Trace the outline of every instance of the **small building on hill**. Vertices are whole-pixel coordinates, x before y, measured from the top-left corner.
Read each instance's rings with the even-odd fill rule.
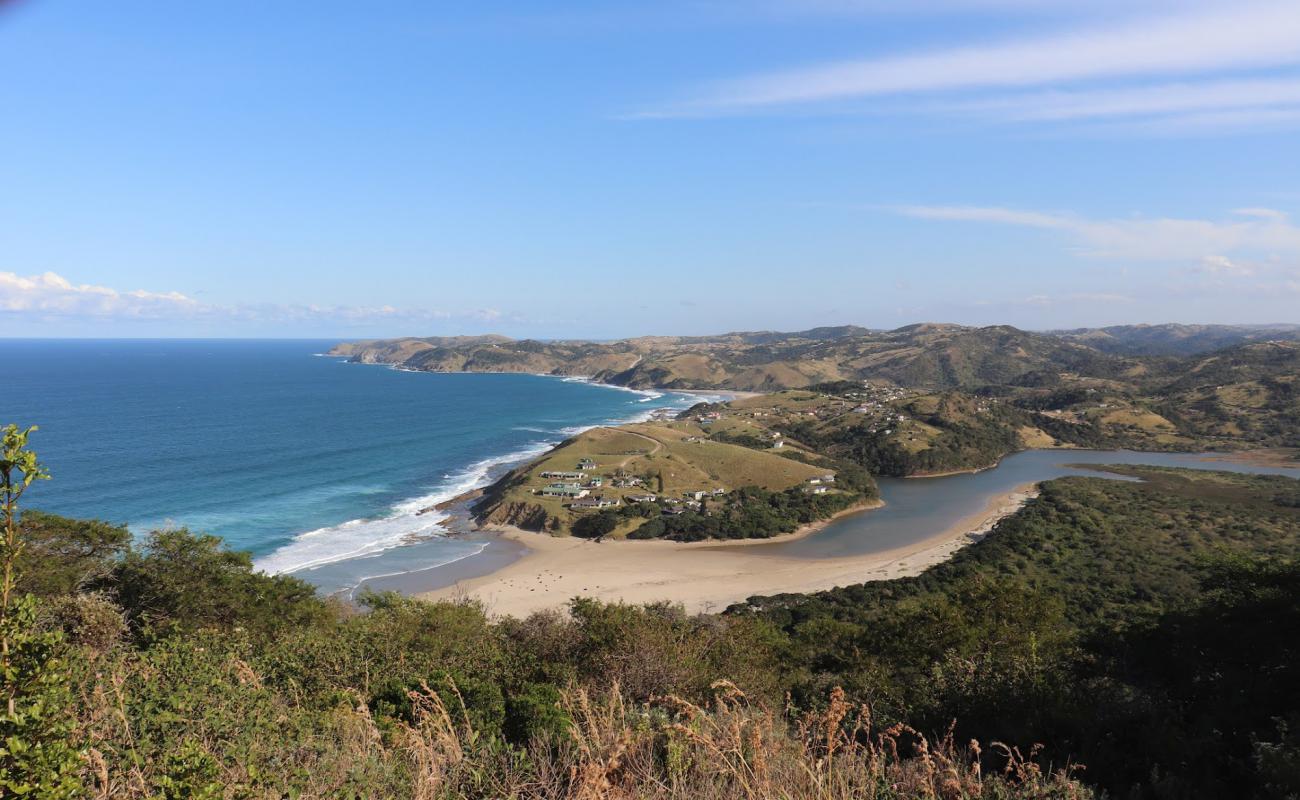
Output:
[[[572,485],[560,484],[553,484],[543,488],[540,492],[542,496],[568,498],[585,498],[589,493],[588,489]]]
[[[597,497],[588,497],[576,500],[568,506],[575,510],[588,510],[599,509],[617,506],[619,502],[617,498]]]

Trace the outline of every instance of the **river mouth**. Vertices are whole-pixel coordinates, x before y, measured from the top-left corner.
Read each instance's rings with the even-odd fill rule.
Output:
[[[979,472],[923,479],[878,478],[884,506],[841,517],[805,537],[785,541],[755,542],[737,550],[743,554],[814,560],[877,555],[914,547],[931,540],[985,510],[993,500],[1038,482],[1074,475],[1130,480],[1135,478],[1090,469],[1088,465],[1120,464],[1176,467],[1258,474],[1279,474],[1300,479],[1300,468],[1229,460],[1220,453],[1153,453],[1118,450],[1053,449],[1024,451],[1007,456],[996,466]],[[414,593],[434,591],[494,572],[524,555],[516,544],[487,532],[475,532],[466,538],[482,550],[446,565],[410,569],[403,574],[382,576],[362,582],[363,588]]]

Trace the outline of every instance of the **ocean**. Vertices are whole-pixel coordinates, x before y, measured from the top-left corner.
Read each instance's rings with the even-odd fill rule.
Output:
[[[335,342],[291,340],[0,340],[4,387],[0,392],[0,424],[40,425],[31,442],[54,477],[31,488],[24,505],[73,517],[91,517],[127,525],[138,537],[160,528],[182,527],[218,535],[233,549],[249,551],[262,571],[297,574],[330,591],[353,587],[366,578],[423,569],[461,559],[483,550],[483,541],[442,535],[441,514],[416,512],[493,480],[512,464],[536,455],[584,428],[644,418],[654,407],[686,408],[700,396],[634,391],[569,379],[517,374],[440,374],[409,372],[322,356]]]

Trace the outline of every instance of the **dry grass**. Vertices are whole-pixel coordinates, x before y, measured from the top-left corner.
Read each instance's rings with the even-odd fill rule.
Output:
[[[499,752],[485,756],[466,717],[448,708],[432,690],[411,695],[419,712],[403,746],[413,770],[414,798],[509,797],[524,800],[632,800],[636,798],[715,800],[762,798],[869,800],[876,798],[1084,798],[1092,794],[1062,771],[1048,774],[1013,747],[993,745],[1005,767],[990,776],[981,770],[981,749],[975,741],[959,748],[949,736],[933,744],[917,731],[900,725],[875,730],[868,708],[852,706],[837,689],[824,711],[792,720],[751,704],[733,684],[721,681],[714,706],[705,709],[673,696],[633,706],[616,687],[598,695],[580,687],[565,693],[562,706],[572,721],[567,742],[536,741],[523,759],[505,759]]]
[[[186,755],[225,766],[203,784],[210,793],[196,794],[193,786],[165,797],[330,799],[343,796],[451,800],[458,798],[513,798],[517,800],[728,800],[780,798],[788,800],[861,800],[991,798],[1088,798],[1093,794],[1063,771],[1047,773],[1016,749],[994,744],[1002,768],[986,775],[977,742],[958,747],[950,735],[936,743],[904,725],[876,729],[867,707],[851,705],[837,688],[822,712],[793,716],[753,704],[732,683],[715,683],[716,700],[707,709],[673,696],[631,704],[617,686],[599,692],[577,686],[562,694],[561,707],[570,721],[567,735],[535,740],[527,749],[513,748],[476,730],[455,685],[410,691],[411,717],[406,723],[378,725],[363,702],[337,710],[326,736],[309,748],[281,753],[288,770],[278,780],[264,773],[255,779],[239,760],[230,758],[220,738],[190,738]],[[121,679],[105,675],[83,711],[83,734],[87,734],[86,778],[95,798],[153,799],[169,768],[137,753]],[[251,668],[242,663],[234,666],[255,682]]]

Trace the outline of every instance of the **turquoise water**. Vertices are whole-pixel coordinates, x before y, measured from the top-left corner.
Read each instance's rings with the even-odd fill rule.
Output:
[[[0,363],[5,366],[0,423],[40,424],[32,443],[55,478],[32,489],[27,505],[70,516],[95,517],[129,525],[136,534],[167,526],[183,526],[220,535],[232,547],[253,552],[259,567],[271,572],[298,572],[332,590],[367,576],[425,567],[479,552],[483,543],[438,538],[408,547],[412,538],[437,537],[441,515],[414,513],[492,479],[509,464],[538,453],[585,427],[639,418],[658,406],[687,407],[700,397],[627,391],[578,381],[527,375],[411,373],[319,356],[333,341],[176,340],[0,340]]]

